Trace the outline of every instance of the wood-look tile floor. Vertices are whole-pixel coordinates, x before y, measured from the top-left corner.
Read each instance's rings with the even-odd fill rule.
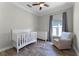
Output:
[[[67,50],[60,50],[56,48],[56,47],[51,45],[50,42],[46,42],[45,44],[45,41],[40,40],[39,39],[37,43],[33,43],[24,47],[25,48],[20,49],[20,51],[17,55],[16,50],[15,48],[12,48],[8,50],[1,52],[0,51],[0,56],[76,56],[76,54],[74,50],[73,49]]]

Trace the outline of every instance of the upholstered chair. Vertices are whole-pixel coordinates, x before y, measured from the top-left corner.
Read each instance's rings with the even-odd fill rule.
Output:
[[[53,39],[53,42],[55,46],[59,49],[70,49],[71,48],[73,35],[71,32],[62,32],[61,37],[57,39]]]

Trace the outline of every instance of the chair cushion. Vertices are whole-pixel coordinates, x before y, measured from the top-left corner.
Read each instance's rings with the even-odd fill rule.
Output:
[[[68,40],[72,39],[72,33],[70,32],[62,32],[60,39],[63,40]]]

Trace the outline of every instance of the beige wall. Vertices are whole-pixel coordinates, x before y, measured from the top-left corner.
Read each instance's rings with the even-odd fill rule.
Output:
[[[74,8],[74,16],[73,23],[73,27],[74,31],[73,29],[75,35],[76,35],[75,39],[74,40],[75,46],[78,51],[79,51],[79,25],[78,27],[79,23],[79,3],[75,3]]]
[[[11,45],[11,38],[10,34],[11,36],[10,31],[12,29],[31,29],[32,31],[36,31],[37,29],[37,19],[36,15],[35,15],[24,10],[18,7],[17,6],[10,3],[2,3],[1,1],[0,6],[0,49],[7,48],[5,47],[10,47]]]
[[[38,19],[38,31],[45,32],[47,32],[49,27],[49,15],[45,15],[47,16],[39,16]]]

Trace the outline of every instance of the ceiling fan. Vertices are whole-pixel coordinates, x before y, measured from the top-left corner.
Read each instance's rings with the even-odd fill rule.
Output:
[[[42,10],[43,7],[49,7],[49,5],[44,2],[38,2],[40,3],[35,3],[31,5],[27,4],[28,7],[37,6],[39,6],[39,10]]]

